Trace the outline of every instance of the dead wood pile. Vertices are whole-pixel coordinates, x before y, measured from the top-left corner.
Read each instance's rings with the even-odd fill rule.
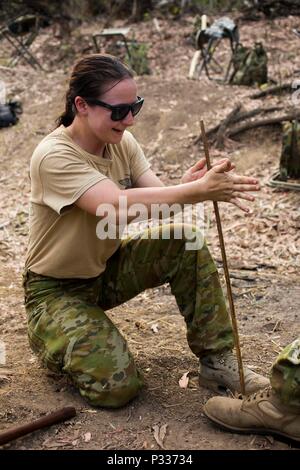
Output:
[[[231,138],[247,130],[259,127],[280,124],[286,121],[290,121],[297,118],[300,119],[300,111],[293,109],[284,110],[282,106],[261,107],[248,111],[242,108],[242,106],[239,102],[235,107],[222,121],[207,131],[207,136],[210,140],[218,149],[224,149],[224,142],[225,138]],[[194,142],[196,144],[202,140],[201,135],[199,135]],[[264,118],[266,114],[271,115],[271,117]],[[254,119],[252,118],[259,116],[259,119]]]

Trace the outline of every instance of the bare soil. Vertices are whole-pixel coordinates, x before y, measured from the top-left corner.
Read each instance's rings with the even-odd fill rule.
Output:
[[[70,421],[30,435],[4,446],[11,449],[160,449],[154,435],[155,426],[167,425],[163,445],[167,450],[216,449],[290,449],[294,448],[267,436],[240,435],[223,432],[207,421],[201,407],[214,394],[197,384],[198,361],[187,346],[184,324],[168,286],[147,291],[125,304],[110,311],[109,315],[125,336],[145,378],[146,385],[139,397],[122,409],[112,410],[90,408],[63,376],[56,375],[42,367],[28,345],[21,279],[28,235],[28,205],[30,186],[28,175],[31,153],[42,137],[54,128],[54,121],[62,109],[68,69],[74,58],[92,50],[91,33],[100,29],[99,24],[86,24],[72,36],[69,58],[50,28],[44,31],[33,49],[47,70],[42,72],[20,63],[14,69],[0,67],[0,79],[6,82],[9,97],[22,100],[24,111],[17,126],[0,130],[0,197],[1,203],[0,226],[0,309],[0,340],[6,345],[6,364],[0,365],[0,429],[4,430],[37,418],[59,407],[74,405],[78,415]],[[226,155],[235,162],[238,172],[259,177],[262,187],[248,216],[232,206],[220,204],[220,208],[239,326],[244,361],[258,372],[266,374],[279,351],[299,334],[300,289],[299,284],[299,193],[270,188],[267,184],[270,177],[278,168],[281,148],[281,126],[243,133],[236,141],[227,140],[224,152],[211,148],[211,156],[217,159]],[[186,79],[194,49],[189,39],[193,18],[184,18],[179,21],[160,20],[162,36],[158,34],[151,21],[138,25],[132,25],[136,38],[150,43],[149,54],[152,75],[138,77],[139,94],[145,97],[145,106],[133,130],[155,170],[166,184],[178,184],[183,172],[203,155],[203,148],[192,144],[199,133],[199,118],[204,119],[207,129],[226,116],[236,103],[241,101],[246,110],[264,104],[290,104],[291,97],[287,95],[256,102],[247,97],[254,89],[242,87],[233,87],[207,80],[193,81]],[[240,26],[243,43],[251,43],[260,37],[268,50],[270,76],[283,81],[300,69],[299,41],[291,29],[299,26],[300,18],[294,17],[268,22],[244,23]],[[221,258],[212,207],[210,203],[204,206],[211,220],[206,236],[223,278]],[[190,379],[187,389],[180,388],[179,379],[188,371]],[[4,47],[0,51],[3,56],[8,52]]]

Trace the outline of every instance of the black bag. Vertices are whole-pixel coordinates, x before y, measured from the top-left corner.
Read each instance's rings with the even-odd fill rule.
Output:
[[[20,102],[14,101],[9,101],[8,103],[2,104],[0,102],[0,128],[7,127],[14,125],[18,122],[19,118],[18,115],[22,113],[22,106]]]

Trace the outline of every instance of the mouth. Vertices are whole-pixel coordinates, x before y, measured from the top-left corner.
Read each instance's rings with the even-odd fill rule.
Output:
[[[123,134],[124,130],[121,130],[114,128],[112,130],[119,134]]]

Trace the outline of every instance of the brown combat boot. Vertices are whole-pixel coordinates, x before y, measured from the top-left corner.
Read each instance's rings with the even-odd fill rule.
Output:
[[[300,408],[289,407],[283,404],[275,394],[271,388],[267,388],[242,399],[225,397],[214,397],[208,400],[204,407],[204,412],[207,417],[215,423],[226,429],[236,432],[245,433],[266,434],[283,437],[286,439],[300,442]]]
[[[241,393],[240,381],[239,376],[237,359],[231,351],[227,351],[214,355],[204,356],[200,361],[199,384],[213,390],[218,393],[225,393],[228,388],[232,393],[236,392]],[[269,379],[261,375],[254,372],[244,365],[245,393],[248,394],[253,393],[270,385]]]

